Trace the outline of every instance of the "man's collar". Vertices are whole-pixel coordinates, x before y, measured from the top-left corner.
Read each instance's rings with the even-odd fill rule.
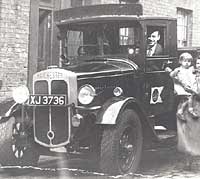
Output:
[[[155,49],[157,45],[157,42],[155,45],[151,47],[152,50],[156,50]]]

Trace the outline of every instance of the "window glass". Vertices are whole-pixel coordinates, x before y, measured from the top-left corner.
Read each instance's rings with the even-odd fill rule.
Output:
[[[77,55],[78,47],[81,45],[83,45],[83,32],[79,31],[68,31],[66,39],[66,45],[65,47],[68,55],[71,56],[75,56]]]
[[[129,28],[128,27],[126,28],[120,28],[120,35],[119,33],[120,37],[120,45],[133,45],[134,43],[134,39],[135,35],[134,33],[134,29],[133,27]]]
[[[191,34],[192,30],[191,32],[192,24],[191,26],[192,20],[192,11],[180,8],[177,8],[177,39],[178,47],[182,47],[189,46],[190,44],[191,38]]]
[[[130,22],[125,23],[121,23],[117,22],[118,23],[106,23],[76,24],[66,27],[64,32],[65,40],[62,40],[62,54],[70,58],[71,57],[73,58],[79,56],[88,56],[101,55],[124,54],[128,54],[129,49],[132,48],[132,49],[139,48],[139,41],[141,30],[141,26],[138,24],[130,24]]]
[[[148,72],[163,71],[164,65],[166,63],[166,59],[167,51],[165,48],[166,40],[166,27],[162,26],[147,26],[147,35],[146,56],[149,57],[154,57],[152,58],[147,58],[146,65],[146,71]]]
[[[147,46],[146,55],[149,56],[157,56],[164,55],[165,53],[165,29],[164,27],[156,26],[148,26],[147,29]]]

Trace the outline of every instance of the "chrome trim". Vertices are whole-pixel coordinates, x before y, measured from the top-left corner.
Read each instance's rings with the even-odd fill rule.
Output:
[[[76,109],[83,110],[98,110],[102,108],[102,106],[95,106],[91,107],[79,106],[75,106]]]
[[[79,103],[84,104],[82,105],[86,105],[91,104],[94,99],[94,98],[96,95],[97,97],[96,92],[95,88],[91,85],[89,84],[85,84],[81,86],[78,90],[77,96]],[[79,96],[80,92],[83,88],[85,88],[86,87],[90,87],[88,88],[92,89],[93,93],[92,96],[93,98],[90,103],[86,104],[81,103],[80,100]]]
[[[91,77],[92,76],[87,77],[89,76],[85,77],[79,76],[80,72],[78,75],[79,79],[78,77],[78,80],[82,80],[90,78],[91,79],[96,79],[105,77],[110,78],[121,76],[132,74],[133,74],[133,71],[129,70],[131,72],[122,73],[124,74],[121,73],[108,76],[108,74],[102,74],[101,76],[97,76]],[[95,73],[89,73],[91,74],[88,73],[83,74],[86,75],[97,74]],[[105,72],[100,72],[102,73],[106,73],[111,71],[107,71]]]
[[[52,123],[51,110],[52,109],[50,105],[49,110],[49,131],[46,133],[51,132],[55,133],[52,131]],[[50,139],[49,137],[50,143],[50,145],[53,145],[52,142],[53,139],[52,138]],[[54,136],[55,136],[55,135],[54,134]]]
[[[133,69],[137,70],[138,69],[138,65],[129,60],[124,58],[123,59],[115,58],[117,59],[109,58],[108,57],[108,61],[117,61],[126,63],[132,66]]]
[[[88,72],[78,73],[78,75],[86,75],[97,74],[106,73],[119,72],[120,74],[121,70],[109,70],[107,71],[93,72]]]
[[[49,131],[46,133],[48,134],[48,132],[52,132],[54,133],[52,130],[52,123],[51,110],[52,109],[50,105],[49,107]],[[48,81],[48,87],[49,91],[48,89],[49,92],[49,96],[51,93],[51,79],[49,83]],[[49,137],[50,145],[53,145],[52,142],[53,139],[52,138],[50,139]],[[54,136],[55,136],[55,135],[54,134]]]
[[[35,94],[34,87],[35,82],[44,80],[45,81],[48,83],[49,93],[50,95],[51,91],[51,82],[55,80],[62,80],[66,82],[68,86],[68,104],[73,104],[77,105],[77,77],[76,73],[67,70],[56,68],[52,68],[54,69],[48,69],[43,71],[37,72],[39,73],[34,74],[33,79],[33,94]],[[37,143],[43,146],[52,148],[56,147],[60,147],[68,144],[69,142],[70,144],[71,132],[71,110],[71,105],[66,107],[68,107],[68,137],[67,141],[64,142],[59,144],[60,145],[53,145],[51,140],[49,145],[38,140],[35,134],[36,132],[34,126],[34,138]],[[51,122],[51,112],[49,109],[49,131],[52,131]],[[35,112],[33,112],[33,124],[35,127]],[[57,74],[54,76],[52,76],[53,73]],[[35,111],[35,107],[34,106],[33,111]]]
[[[131,66],[130,69],[125,69],[123,70],[119,69],[111,70],[96,72],[88,72],[78,73],[78,75],[86,75],[97,74],[106,73],[119,72],[119,73],[128,71],[137,70],[138,70],[139,66],[138,68],[138,65],[129,60],[124,58],[122,59],[117,58],[115,59],[111,58],[107,58],[107,61],[104,62],[105,64],[109,62],[109,61],[114,62],[122,62]]]

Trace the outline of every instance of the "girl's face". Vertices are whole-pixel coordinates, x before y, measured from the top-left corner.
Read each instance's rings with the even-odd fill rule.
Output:
[[[196,60],[196,68],[199,69],[200,69],[200,58]]]
[[[191,65],[191,61],[187,59],[183,59],[181,62],[181,66],[184,68],[188,69]]]

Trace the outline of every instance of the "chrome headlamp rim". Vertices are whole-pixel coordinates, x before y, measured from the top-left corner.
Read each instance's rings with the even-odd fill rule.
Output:
[[[86,85],[82,85],[79,89],[78,96],[78,100],[81,104],[86,105],[90,104],[94,99],[95,95],[96,97],[96,91],[95,89],[92,85],[88,84],[84,84]]]

